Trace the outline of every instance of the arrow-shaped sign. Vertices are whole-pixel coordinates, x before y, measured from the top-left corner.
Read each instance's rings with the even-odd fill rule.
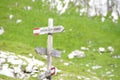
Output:
[[[35,49],[36,53],[44,55],[47,55],[47,49],[38,47],[36,48]],[[51,55],[55,57],[61,57],[61,51],[57,50],[52,50],[52,51]]]
[[[51,28],[47,27],[38,28],[34,28],[33,32],[35,35],[42,34],[55,33],[61,32],[65,29],[64,28],[63,26],[56,26]]]

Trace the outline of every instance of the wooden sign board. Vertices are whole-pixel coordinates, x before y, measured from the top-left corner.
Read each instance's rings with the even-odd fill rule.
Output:
[[[36,48],[35,49],[36,53],[44,55],[47,55],[47,49],[38,47]],[[54,57],[61,57],[61,51],[57,50],[54,50],[53,48],[51,55]]]
[[[63,26],[55,26],[51,28],[47,27],[38,28],[34,28],[33,32],[35,35],[42,34],[55,33],[61,32],[65,29],[64,28]]]

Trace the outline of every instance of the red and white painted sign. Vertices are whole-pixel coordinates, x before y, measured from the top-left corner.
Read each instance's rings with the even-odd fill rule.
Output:
[[[33,32],[35,35],[42,34],[55,33],[61,32],[65,29],[64,28],[63,26],[57,26],[50,28],[46,27],[38,28],[34,28]]]
[[[53,67],[51,69],[51,75],[55,75],[56,73],[56,69],[57,68]]]

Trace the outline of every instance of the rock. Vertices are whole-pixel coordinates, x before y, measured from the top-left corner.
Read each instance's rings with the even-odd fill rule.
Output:
[[[39,60],[35,59],[33,61],[35,65],[42,66],[44,66],[45,63]]]
[[[85,51],[90,49],[86,47],[81,47],[81,50]]]
[[[21,64],[17,66],[15,66],[13,67],[14,73],[14,77],[16,78],[20,78],[21,74],[23,74],[22,71],[22,65]]]
[[[77,76],[77,79],[81,80],[83,78],[81,76]]]
[[[83,80],[92,80],[90,78],[86,78]]]
[[[69,66],[69,63],[65,62],[64,64],[65,66]]]
[[[101,53],[104,53],[105,52],[105,48],[101,47],[97,50]]]
[[[10,77],[14,77],[13,70],[9,68],[9,64],[3,64],[2,69],[1,71],[0,69],[0,74],[5,75]]]
[[[89,64],[84,65],[87,67],[89,67]]]
[[[4,58],[0,58],[0,64],[2,64],[6,62],[6,59]]]
[[[31,10],[33,8],[30,6],[25,6],[24,9],[27,10]]]
[[[18,60],[12,59],[7,59],[7,63],[8,62],[15,65],[16,64],[22,64],[23,62],[23,60],[19,59]]]
[[[4,32],[4,28],[2,27],[0,27],[0,34],[1,36]]]
[[[74,58],[74,54],[69,54],[68,57],[69,59],[73,59]]]
[[[108,75],[112,74],[112,72],[108,71],[105,73]]]
[[[22,21],[23,20],[19,19],[17,20],[16,21],[17,25],[18,24],[22,22]]]
[[[39,74],[36,74],[32,75],[32,77],[37,77],[38,75]]]
[[[45,67],[41,68],[40,69],[40,70],[45,72],[46,70],[47,72],[47,68]]]
[[[32,64],[27,64],[29,65],[25,68],[25,72],[30,73],[34,70],[33,69],[34,65]]]
[[[77,50],[75,51],[74,52],[75,56],[79,58],[81,58],[85,57],[85,53],[82,51]]]
[[[108,46],[108,48],[107,48],[110,53],[113,53],[114,52],[114,48],[112,46]]]
[[[114,7],[111,15],[113,18],[113,22],[115,22],[116,23],[119,17],[118,14],[116,7]]]
[[[3,58],[7,58],[8,57],[5,52],[3,52],[1,51],[0,57]]]
[[[105,17],[102,17],[101,20],[103,23],[105,21]]]
[[[30,53],[29,56],[32,57],[34,56]]]
[[[109,13],[111,13],[113,20],[113,22],[117,22],[118,19],[120,14],[120,1],[118,0],[86,0],[88,1],[84,0],[57,0],[51,1],[53,0],[48,0],[47,2],[50,3],[50,10],[57,10],[55,11],[59,14],[62,14],[66,12],[67,13],[69,13],[69,9],[71,9],[71,5],[72,3],[75,8],[77,13],[81,14],[79,15],[81,16],[85,14],[88,14],[89,17],[100,16],[106,17]],[[43,6],[46,2],[45,0],[44,0],[42,0]],[[106,19],[102,18],[102,22],[106,21],[104,20]],[[35,1],[33,0],[32,0],[33,2]]]
[[[94,70],[97,69],[102,68],[102,66],[96,65],[97,66],[92,66],[93,71]]]
[[[120,55],[114,55],[116,56],[112,56],[112,58],[119,59],[120,57]]]
[[[32,0],[32,2],[35,2],[35,0]]]
[[[31,75],[34,75],[35,78],[37,73],[38,74],[40,67],[44,65],[44,63],[43,62],[38,60],[34,58],[34,56],[31,58],[19,55],[15,55],[15,54],[10,52],[6,52],[0,51],[0,74],[11,77],[16,78],[24,79],[28,79]],[[5,64],[8,63],[10,64]],[[27,63],[27,67],[26,65]]]
[[[9,17],[10,20],[12,20],[14,16],[15,15],[10,14]]]
[[[76,50],[74,51],[68,55],[69,60],[70,59],[73,59],[75,57],[81,58],[85,57],[85,53],[84,52],[79,50]]]

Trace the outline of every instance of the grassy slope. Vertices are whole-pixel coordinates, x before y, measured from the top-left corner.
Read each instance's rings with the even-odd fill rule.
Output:
[[[63,25],[65,28],[65,32],[63,33],[58,34],[54,34],[54,48],[62,50],[66,50],[66,53],[62,54],[62,58],[64,62],[71,62],[71,64],[69,67],[62,65],[64,64],[60,62],[60,59],[54,58],[53,61],[53,65],[54,65],[60,69],[63,70],[64,74],[69,74],[67,75],[73,74],[73,76],[64,76],[63,79],[66,80],[77,80],[76,76],[78,75],[83,76],[89,77],[96,76],[102,80],[107,80],[111,77],[107,76],[102,76],[102,74],[105,74],[105,69],[111,70],[114,69],[114,75],[113,80],[118,80],[120,75],[120,68],[119,70],[120,64],[120,60],[118,59],[112,59],[110,54],[106,53],[102,55],[99,55],[97,51],[93,52],[92,49],[97,49],[102,46],[105,47],[109,46],[113,46],[115,48],[115,52],[114,55],[119,54],[120,50],[119,51],[120,43],[120,35],[119,37],[120,29],[120,21],[116,24],[112,23],[110,19],[107,19],[105,23],[100,22],[100,20],[97,16],[97,18],[92,18],[84,17],[86,16],[81,17],[74,13],[72,13],[74,9],[73,8],[71,14],[65,14],[60,16],[55,14],[52,12],[48,11],[48,9],[46,6],[42,6],[40,0],[35,0],[37,1],[33,3],[31,0],[5,0],[0,2],[0,26],[2,26],[6,29],[4,35],[0,35],[0,50],[16,52],[16,53],[24,55],[28,55],[28,53],[33,53],[37,58],[41,57],[35,54],[34,49],[37,46],[47,47],[46,46],[47,35],[34,36],[32,32],[33,32],[33,28],[38,27],[47,26],[47,21],[50,17],[54,18],[54,25]],[[77,58],[72,60],[68,60],[67,55],[72,51],[76,49],[80,49],[81,46],[87,46],[85,47],[91,46],[90,51],[86,51],[86,58],[80,59]],[[92,66],[97,64],[103,66],[104,68],[96,70],[92,70],[92,71],[97,73],[98,74],[93,74],[85,71],[89,69]],[[24,8],[26,6],[32,6],[32,10],[28,11],[25,11]],[[55,76],[52,78],[55,80],[61,78],[59,74]],[[22,21],[20,24],[16,24],[16,19],[22,19]],[[14,14],[14,18],[11,20],[8,18],[10,14]],[[84,66],[90,62],[90,66],[88,67]],[[92,41],[92,45],[88,44],[89,41]],[[15,6],[16,2],[18,2],[18,6],[17,7]],[[117,66],[119,67],[114,67],[114,65],[115,64],[119,65]],[[69,30],[73,29],[72,30],[72,31]],[[112,65],[113,65],[113,66],[109,66]]]

